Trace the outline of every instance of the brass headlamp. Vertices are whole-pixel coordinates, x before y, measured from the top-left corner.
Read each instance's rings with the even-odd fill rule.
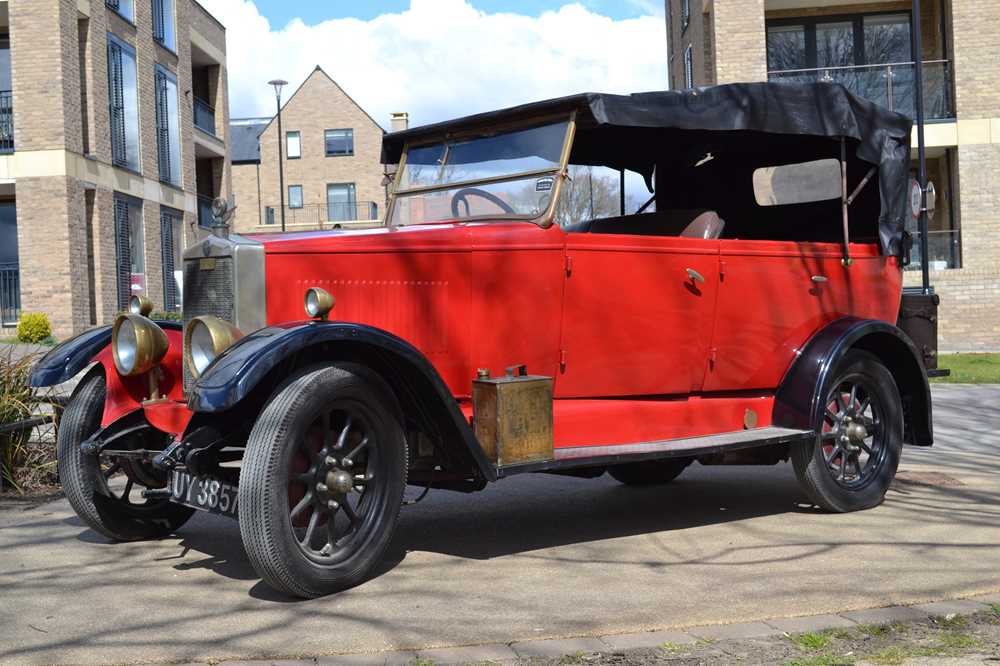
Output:
[[[194,377],[199,377],[216,357],[245,335],[238,328],[221,318],[210,315],[204,315],[192,319],[188,324],[184,332],[184,349],[185,359],[191,372]]]
[[[167,336],[161,328],[142,314],[120,314],[115,321],[112,332],[112,348],[115,366],[120,374],[127,376],[133,376],[145,373],[156,367],[161,361],[166,353],[169,345]]]

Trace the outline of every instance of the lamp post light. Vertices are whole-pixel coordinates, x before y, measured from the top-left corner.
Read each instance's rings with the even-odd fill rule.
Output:
[[[281,115],[281,91],[284,86],[287,85],[287,81],[280,79],[275,79],[268,82],[275,90],[278,126],[278,141],[280,202],[281,218],[281,228],[284,233],[286,229],[285,204],[285,190],[283,170],[283,135]]]

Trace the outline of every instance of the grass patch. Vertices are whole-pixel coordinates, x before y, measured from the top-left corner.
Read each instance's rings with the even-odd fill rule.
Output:
[[[564,656],[560,658],[559,663],[562,664],[577,664],[582,663],[583,659],[585,653],[581,651],[577,651],[577,652],[570,654]]]
[[[1000,616],[1000,604],[990,604],[990,612],[991,612],[996,615]]]
[[[921,657],[931,657],[943,655],[946,651],[943,647],[913,646],[902,645],[888,647],[872,654],[866,657],[867,660],[880,665],[891,666],[901,664],[907,659]]]
[[[789,636],[790,640],[800,647],[805,649],[814,651],[823,649],[829,645],[831,641],[831,637],[827,634],[823,632],[806,632]]]
[[[1000,353],[961,353],[959,354],[941,354],[938,358],[938,367],[951,370],[951,376],[930,379],[932,382],[951,383],[1000,383]]]
[[[939,627],[950,630],[955,630],[967,628],[968,623],[968,618],[960,615],[951,615],[949,616],[938,616],[931,618],[932,622]]]
[[[434,666],[435,663],[433,659],[418,657],[411,662],[413,666]]]
[[[855,656],[846,656],[823,654],[794,660],[787,663],[787,666],[841,666],[855,664]]]
[[[961,650],[979,647],[983,644],[972,635],[954,632],[944,633],[936,638],[940,646],[949,650]]]
[[[668,641],[660,644],[659,647],[662,650],[670,652],[678,652],[684,650],[685,646]]]
[[[884,636],[893,631],[894,624],[860,624],[855,629],[860,633],[875,638]]]

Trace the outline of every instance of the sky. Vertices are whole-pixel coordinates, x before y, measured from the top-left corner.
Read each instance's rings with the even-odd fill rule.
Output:
[[[286,99],[318,64],[386,129],[391,111],[408,111],[412,125],[424,124],[468,114],[578,92],[591,91],[624,93],[667,88],[667,48],[663,0],[309,0],[199,0],[227,27],[227,51],[231,117],[264,116],[274,114],[274,93],[265,82],[276,77],[291,82],[284,94]]]

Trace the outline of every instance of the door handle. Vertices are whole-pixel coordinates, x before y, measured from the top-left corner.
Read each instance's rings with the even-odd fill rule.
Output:
[[[825,276],[821,275],[811,275],[811,281],[815,283],[826,283],[829,279]]]
[[[703,283],[705,282],[705,278],[701,274],[695,270],[691,268],[686,268],[686,272],[689,278],[693,281]]]

